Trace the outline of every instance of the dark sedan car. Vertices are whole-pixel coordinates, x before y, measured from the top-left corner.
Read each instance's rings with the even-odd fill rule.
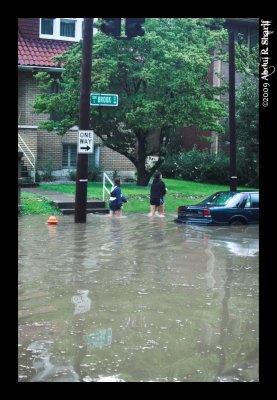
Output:
[[[178,216],[175,220],[175,222],[182,223],[194,223],[208,225],[238,225],[259,224],[259,192],[249,191],[239,191],[235,192],[229,191],[223,191],[221,192],[217,192],[201,202],[195,205],[187,206],[180,206],[178,209]]]

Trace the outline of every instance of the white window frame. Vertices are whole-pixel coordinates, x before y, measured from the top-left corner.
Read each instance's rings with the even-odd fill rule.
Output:
[[[39,38],[50,39],[68,41],[72,41],[76,42],[82,39],[82,26],[83,18],[54,18],[53,21],[53,33],[52,35],[46,34],[42,34],[41,31],[41,22],[42,18],[40,18],[40,22],[39,33],[40,31]],[[63,36],[60,35],[60,25],[62,20],[69,20],[73,22],[75,22],[75,37],[71,37]]]

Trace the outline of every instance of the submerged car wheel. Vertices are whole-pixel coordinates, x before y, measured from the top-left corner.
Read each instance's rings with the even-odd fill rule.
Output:
[[[240,219],[234,219],[236,220],[232,220],[229,225],[232,226],[242,226],[247,224],[246,221],[244,221]]]

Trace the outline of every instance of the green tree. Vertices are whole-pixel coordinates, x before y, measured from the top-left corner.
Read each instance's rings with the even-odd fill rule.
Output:
[[[200,18],[146,19],[145,28],[146,34],[142,37],[137,37],[130,40],[117,40],[101,33],[95,34],[93,49],[92,84],[91,91],[101,93],[117,93],[119,97],[119,107],[91,107],[91,115],[90,124],[96,135],[102,139],[104,145],[124,155],[133,163],[137,170],[137,185],[147,185],[154,171],[162,165],[167,154],[179,144],[178,128],[194,126],[200,129],[222,132],[223,128],[219,122],[225,114],[225,106],[215,97],[224,89],[211,87],[208,77],[213,58],[221,56],[219,52],[215,53],[214,48],[220,49],[226,38],[226,31],[221,27],[222,19]],[[78,125],[81,59],[81,42],[62,55],[56,58],[64,68],[62,76],[54,78],[44,72],[38,74],[42,92],[37,98],[34,105],[37,112],[49,113],[58,110],[63,117],[62,121],[46,121],[40,126],[49,130],[56,129],[58,134],[63,134],[74,125]],[[152,155],[158,155],[158,160],[152,168],[146,169],[146,158]],[[49,92],[53,79],[57,80],[61,88],[60,93],[53,94]],[[216,22],[221,29],[212,30],[207,26]],[[158,145],[153,139],[153,131],[158,137]]]
[[[242,81],[237,90],[236,97],[236,127],[237,137],[238,159],[238,164],[241,168],[243,175],[241,180],[250,185],[251,186],[258,186],[259,166],[259,85],[258,78],[252,75],[247,75],[242,78]]]
[[[236,87],[236,131],[238,155],[238,166],[241,171],[240,181],[251,186],[258,186],[259,166],[259,50],[258,46],[254,47],[250,49],[243,45],[236,43],[236,70],[243,73],[240,84]]]

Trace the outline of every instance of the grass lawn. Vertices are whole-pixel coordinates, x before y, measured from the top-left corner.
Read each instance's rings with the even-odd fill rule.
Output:
[[[22,192],[20,197],[21,201],[21,206],[20,215],[30,215],[34,214],[41,215],[62,215],[62,214],[57,208],[52,205],[52,201],[50,201],[44,197],[36,194]]]
[[[229,186],[219,185],[200,183],[196,183],[191,181],[187,181],[172,179],[163,179],[169,192],[165,197],[165,212],[172,213],[177,213],[178,206],[182,205],[195,204],[215,192],[222,190],[229,190]],[[124,203],[124,213],[133,212],[145,213],[149,211],[149,196],[152,179],[147,187],[136,186],[134,183],[122,183],[121,187],[123,195],[128,198],[128,203]],[[75,194],[76,188],[75,183],[69,184],[58,184],[52,183],[50,184],[40,184],[39,188],[43,190],[51,190],[64,193]],[[102,199],[102,183],[89,182],[88,186],[87,199]],[[238,190],[250,190],[255,188],[238,187]],[[108,206],[108,196],[105,198],[107,208]]]

